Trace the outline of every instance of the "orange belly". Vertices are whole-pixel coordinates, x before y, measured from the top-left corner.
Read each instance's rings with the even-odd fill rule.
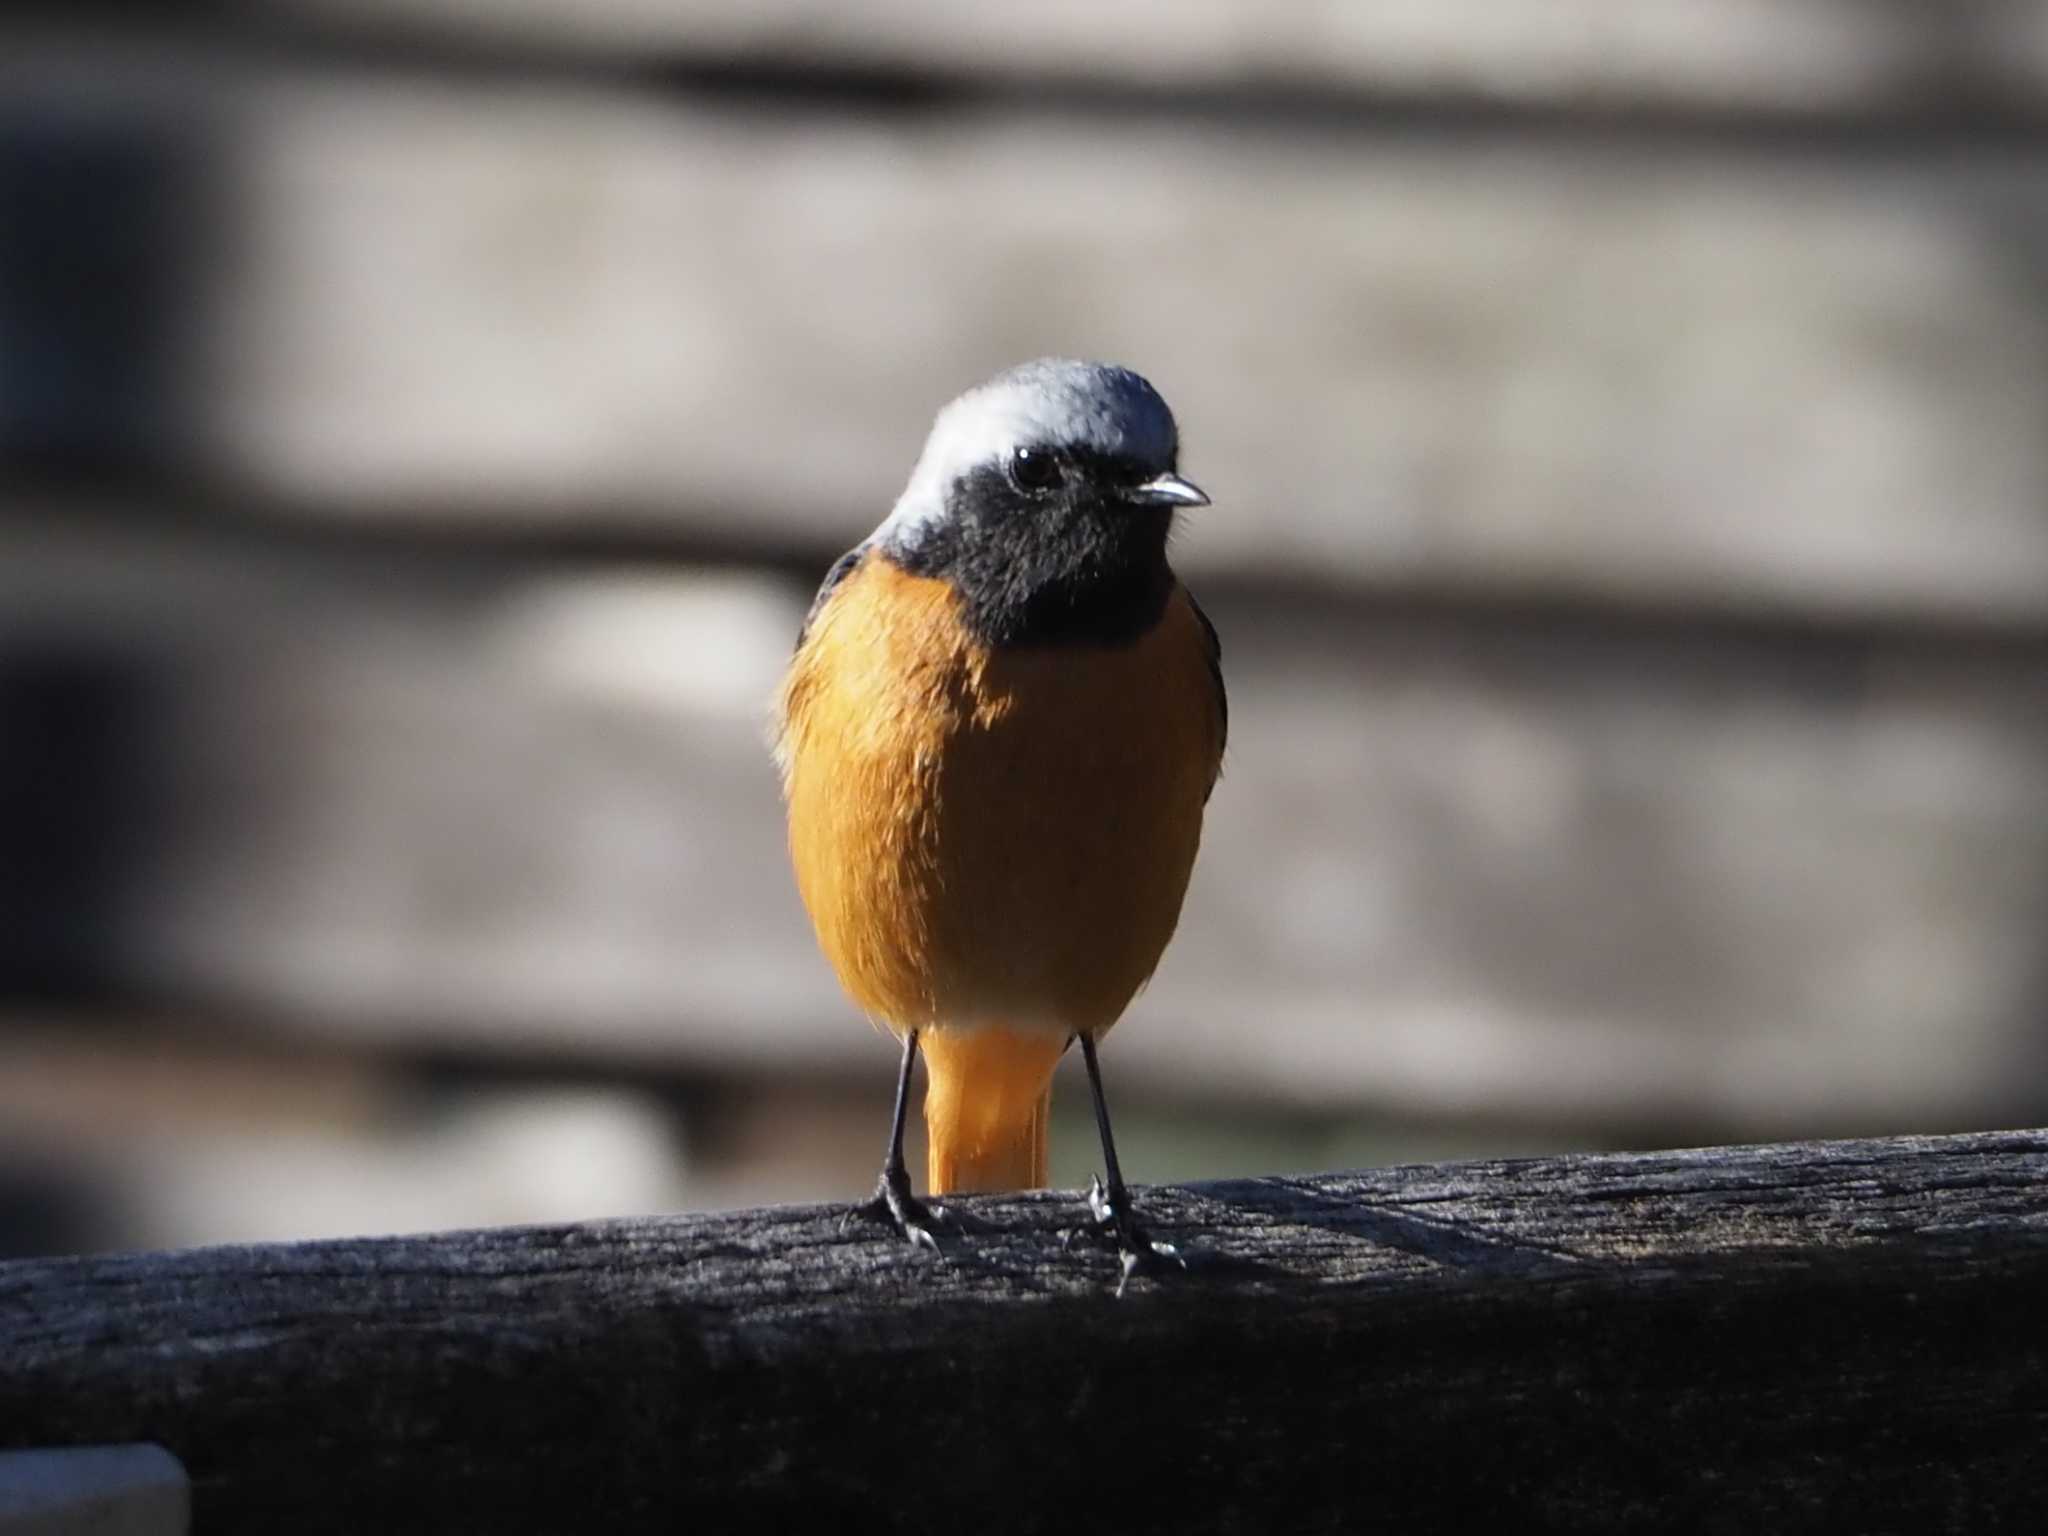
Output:
[[[825,953],[856,1004],[889,1027],[952,1034],[997,1027],[982,1051],[970,1037],[932,1044],[935,1099],[943,1059],[987,1084],[947,1083],[954,1098],[1039,1098],[1068,1036],[1106,1032],[1153,971],[1178,920],[1221,750],[1222,720],[1200,619],[1177,588],[1159,624],[1128,646],[1060,645],[990,652],[961,628],[950,588],[871,553],[817,614],[784,688],[781,745],[795,876]],[[1048,1049],[1017,1049],[1018,1035],[1044,1035]]]

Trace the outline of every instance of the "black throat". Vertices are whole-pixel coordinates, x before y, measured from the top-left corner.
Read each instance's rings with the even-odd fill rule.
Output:
[[[964,621],[976,639],[989,646],[1020,647],[1061,644],[1127,645],[1158,624],[1176,581],[1165,556],[1173,509],[1132,504],[1113,495],[1091,477],[1079,478],[1051,496],[1028,496],[1012,485],[1000,468],[987,467],[961,478],[949,491],[947,515],[887,545],[886,553],[908,572],[948,580],[958,596]]]

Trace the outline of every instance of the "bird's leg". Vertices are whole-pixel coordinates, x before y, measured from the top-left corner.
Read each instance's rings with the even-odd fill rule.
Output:
[[[923,1245],[937,1251],[939,1245],[932,1229],[944,1219],[943,1214],[924,1205],[912,1195],[902,1147],[912,1073],[918,1052],[918,1031],[906,1031],[888,1146],[874,1197],[849,1211],[840,1226],[856,1215],[893,1226],[913,1246]]]
[[[1131,1275],[1140,1273],[1157,1274],[1172,1264],[1185,1270],[1186,1262],[1173,1245],[1152,1239],[1133,1212],[1116,1153],[1094,1042],[1088,1035],[1080,1035],[1080,1042],[1093,1096],[1094,1110],[1105,1158],[1107,1185],[1100,1179],[1092,1180],[1087,1202],[1099,1231],[1114,1237],[1123,1264],[1117,1292],[1120,1297]]]

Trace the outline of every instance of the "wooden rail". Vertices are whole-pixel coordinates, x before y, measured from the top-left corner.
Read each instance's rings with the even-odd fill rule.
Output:
[[[1445,1529],[1465,1517],[1523,1530],[1980,1530],[2040,1512],[2048,1482],[2048,1131],[1457,1165],[1212,1183],[1142,1192],[1145,1209],[1192,1254],[1190,1274],[1113,1299],[1113,1258],[1057,1238],[1078,1206],[1046,1193],[963,1202],[973,1228],[936,1259],[812,1207],[539,1228],[27,1262],[0,1267],[0,1447],[155,1440],[191,1472],[196,1531],[773,1529],[857,1519],[905,1529]]]

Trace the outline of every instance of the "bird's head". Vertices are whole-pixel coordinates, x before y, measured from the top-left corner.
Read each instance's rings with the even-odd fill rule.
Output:
[[[1173,586],[1165,549],[1177,509],[1207,505],[1205,493],[1177,474],[1178,434],[1172,413],[1152,385],[1129,369],[1097,363],[1048,358],[1013,368],[957,398],[940,412],[907,487],[874,538],[885,554],[909,571],[946,579],[954,586],[970,627],[987,643],[1015,645],[1070,640],[1113,644],[1133,637],[1155,622]]]

